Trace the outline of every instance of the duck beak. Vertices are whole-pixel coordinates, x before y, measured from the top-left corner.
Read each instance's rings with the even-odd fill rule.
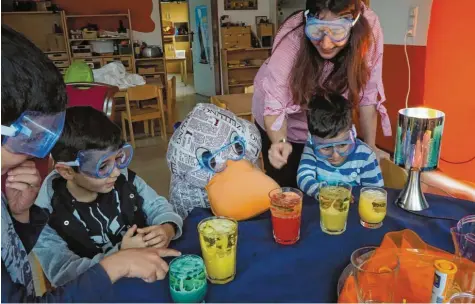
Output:
[[[228,159],[226,169],[219,173],[215,174],[206,187],[211,208],[214,214],[218,216],[226,216],[238,220],[243,220],[251,218],[260,214],[269,209],[270,205],[269,192],[279,187],[277,183],[258,168],[247,160],[232,161]]]

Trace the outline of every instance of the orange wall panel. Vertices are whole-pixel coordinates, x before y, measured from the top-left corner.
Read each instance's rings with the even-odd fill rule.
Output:
[[[393,136],[389,137],[384,136],[380,126],[378,126],[377,133],[377,145],[388,151],[394,151],[394,147],[395,141],[394,137],[397,123],[398,111],[405,107],[405,103],[408,84],[408,72],[404,48],[402,45],[389,45],[384,45],[383,68],[383,82],[385,90],[386,100],[384,104],[387,109],[391,122],[393,132]],[[409,106],[422,106],[424,90],[424,72],[425,66],[426,48],[422,46],[407,46],[408,53],[411,65],[411,91],[409,99]]]
[[[424,105],[445,112],[446,118],[442,143],[442,158],[454,162],[460,162],[470,159],[475,156],[475,101],[473,96],[474,82],[475,60],[473,56],[475,52],[475,40],[468,38],[464,29],[473,29],[473,11],[475,11],[475,0],[457,0],[457,6],[464,9],[458,9],[456,13],[449,13],[453,8],[453,1],[434,1],[432,5],[431,20],[428,36],[426,69],[425,74],[426,80],[425,84]],[[440,170],[456,178],[475,182],[475,160],[465,164],[454,165],[440,160]]]

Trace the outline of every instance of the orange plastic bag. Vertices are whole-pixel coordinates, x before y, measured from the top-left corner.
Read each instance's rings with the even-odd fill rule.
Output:
[[[475,291],[475,263],[446,252],[438,248],[426,244],[416,233],[411,230],[402,230],[404,231],[392,232],[386,234],[379,248],[375,255],[379,252],[390,251],[396,251],[398,255],[400,266],[396,285],[394,291],[394,297],[393,302],[398,303],[408,302],[409,303],[426,303],[430,302],[435,269],[433,265],[436,259],[445,259],[455,263],[458,267],[458,271],[455,277],[455,282],[451,293],[462,291]],[[349,276],[339,296],[338,303],[353,303],[358,302],[357,298],[355,280],[353,276]]]

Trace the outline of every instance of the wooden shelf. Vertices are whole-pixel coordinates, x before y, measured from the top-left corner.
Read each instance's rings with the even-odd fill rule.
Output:
[[[59,14],[59,11],[55,12],[51,11],[19,11],[15,12],[3,12],[0,14],[5,15],[11,15],[28,14]]]
[[[100,17],[128,17],[128,14],[94,14],[92,15],[66,15],[66,18],[83,18]]]
[[[140,75],[146,76],[153,75],[166,74],[166,72],[164,71],[160,71],[162,72],[145,73],[137,73]]]
[[[228,70],[232,70],[245,69],[252,69],[256,68],[258,69],[261,67],[259,66],[241,66],[237,67],[228,67]]]
[[[241,48],[239,49],[222,49],[222,62],[223,94],[237,94],[245,92],[245,87],[253,85],[253,79],[255,78],[258,71],[261,66],[260,62],[264,63],[267,58],[271,55],[271,48]]]
[[[164,60],[164,57],[153,57],[149,58],[138,58],[134,59],[137,61],[141,61],[156,60]]]
[[[264,47],[262,48],[237,48],[225,49],[229,52],[241,52],[258,51],[268,51],[273,49],[270,47]]]
[[[102,58],[119,57],[131,57],[134,55],[130,54],[128,55],[103,55],[97,56],[81,57],[71,57],[71,60],[80,59],[87,59]]]
[[[240,83],[230,84],[227,86],[232,87],[241,87],[245,86],[244,87],[253,85],[253,82],[251,81],[249,82]]]
[[[69,39],[70,42],[79,41],[96,41],[113,40],[130,40],[130,37],[120,37],[115,38],[109,37],[105,37],[103,38],[92,38],[94,39],[89,38],[73,39]]]

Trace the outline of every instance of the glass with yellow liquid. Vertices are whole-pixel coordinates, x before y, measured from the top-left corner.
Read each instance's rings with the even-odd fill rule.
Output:
[[[233,219],[225,217],[212,217],[202,220],[198,225],[198,229],[202,255],[205,263],[208,280],[212,283],[217,284],[226,284],[234,279],[236,271],[236,257],[237,245],[238,223]]]
[[[338,235],[343,233],[346,229],[346,225],[351,198],[351,193],[352,187],[349,183],[334,181],[335,182],[330,181],[328,182],[324,182],[320,185],[319,194],[320,216],[320,225],[323,232],[332,235]]]
[[[387,205],[387,193],[384,189],[376,187],[365,187],[361,189],[358,208],[360,217],[360,222],[362,226],[367,228],[374,229],[380,228],[383,224],[383,221],[386,215]]]

